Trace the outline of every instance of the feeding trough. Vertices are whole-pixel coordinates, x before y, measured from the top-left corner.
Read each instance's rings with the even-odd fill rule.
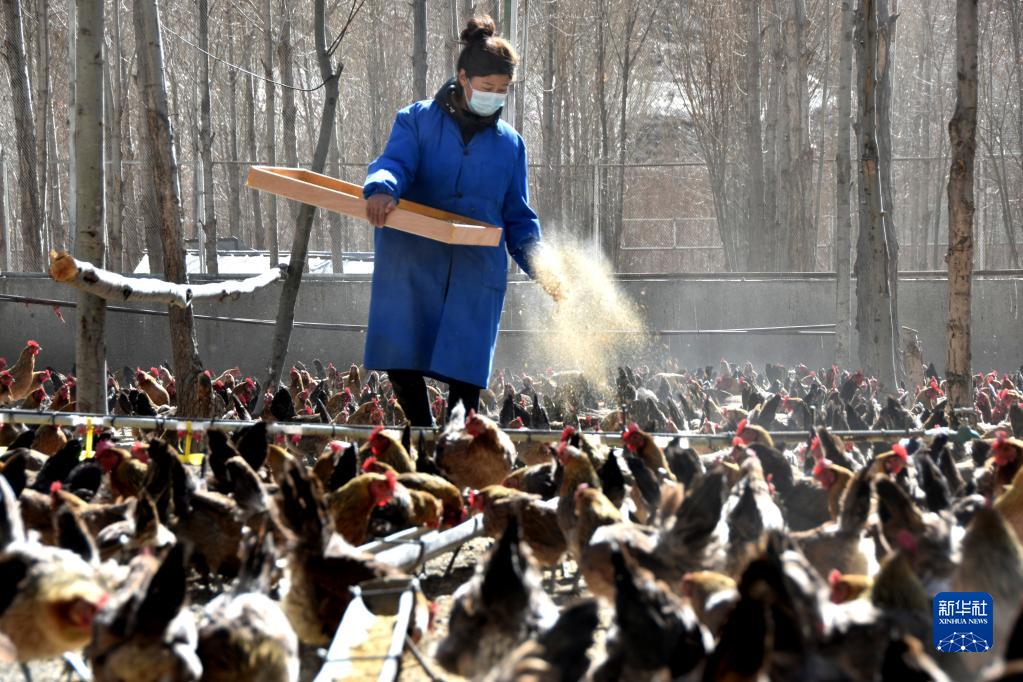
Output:
[[[247,186],[318,207],[365,220],[367,219],[366,202],[362,197],[362,186],[303,169],[265,166],[252,166],[247,181]],[[403,199],[388,215],[386,226],[395,229],[453,245],[482,246],[496,247],[500,244],[503,229],[482,222]]]

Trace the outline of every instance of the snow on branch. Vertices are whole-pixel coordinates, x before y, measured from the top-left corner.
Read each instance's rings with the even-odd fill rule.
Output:
[[[177,284],[154,279],[128,277],[99,268],[87,262],[78,260],[66,252],[50,251],[50,275],[57,282],[66,283],[107,300],[113,300],[160,303],[186,308],[194,301],[236,299],[244,294],[249,294],[284,278],[287,265],[282,265],[257,276],[241,280],[198,284]]]

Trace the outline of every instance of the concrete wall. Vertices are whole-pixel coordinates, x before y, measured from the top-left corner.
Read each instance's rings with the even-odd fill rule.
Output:
[[[694,276],[620,281],[620,286],[642,309],[650,329],[711,329],[833,323],[834,281],[826,276],[729,278]],[[833,337],[823,336],[700,336],[661,337],[648,351],[635,351],[622,361],[639,362],[666,350],[687,366],[714,364],[722,357],[735,361],[798,363],[821,367],[832,362]],[[1020,313],[1023,278],[979,277],[974,284],[973,313],[974,368],[1007,371],[1023,364],[1023,326]],[[43,345],[42,364],[66,370],[72,366],[76,317],[74,308],[62,308],[63,324],[49,306],[0,301],[0,354],[13,362],[27,339],[35,339]],[[203,320],[197,321],[199,349],[206,365],[217,370],[238,364],[244,373],[262,377],[274,327]],[[364,275],[341,278],[311,276],[302,286],[295,318],[300,321],[364,325],[367,317],[370,283]],[[927,276],[902,279],[899,292],[900,323],[919,330],[926,359],[944,368],[946,281]],[[111,312],[108,316],[108,366],[148,366],[170,358],[166,318]],[[289,359],[331,361],[340,367],[362,359],[363,333],[298,328],[293,333]],[[531,282],[510,282],[501,327],[511,329],[535,327],[527,310],[548,310],[549,301]],[[280,288],[275,286],[243,300],[196,306],[196,313],[236,318],[274,319]],[[500,337],[494,366],[518,368],[526,361],[531,368],[544,361],[544,336],[510,334]],[[75,301],[75,291],[38,275],[0,275],[0,294]]]

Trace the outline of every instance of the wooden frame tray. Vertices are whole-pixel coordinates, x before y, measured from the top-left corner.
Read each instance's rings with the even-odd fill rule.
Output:
[[[332,211],[367,220],[366,202],[362,197],[362,187],[351,183],[299,168],[252,166],[246,182],[247,186]],[[503,229],[485,223],[403,199],[388,216],[386,225],[395,229],[450,244],[480,246],[496,246],[500,244]]]

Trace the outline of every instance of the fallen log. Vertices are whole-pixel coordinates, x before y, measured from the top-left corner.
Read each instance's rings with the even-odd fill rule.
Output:
[[[194,301],[221,301],[238,298],[242,295],[251,293],[283,279],[287,265],[277,267],[257,276],[235,281],[216,282],[203,284],[176,284],[156,279],[129,277],[99,268],[89,263],[76,259],[67,252],[50,251],[50,273],[52,279],[109,300],[161,303],[186,308]]]

